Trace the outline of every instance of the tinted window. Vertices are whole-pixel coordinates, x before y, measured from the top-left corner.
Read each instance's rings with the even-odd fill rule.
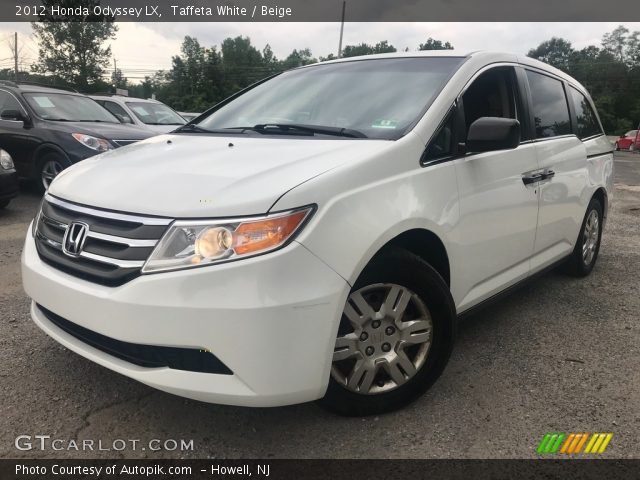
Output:
[[[4,91],[0,91],[0,112],[7,110],[16,110],[22,112],[23,110],[18,101],[10,94]]]
[[[548,76],[527,70],[527,75],[530,87],[533,106],[532,105],[536,134],[536,138],[545,138],[568,134],[572,133],[571,128],[568,106],[562,82]]]
[[[433,160],[443,158],[445,158],[454,154],[454,137],[453,132],[454,116],[449,114],[449,117],[442,126],[427,148],[424,158],[424,160]]]
[[[118,118],[122,123],[126,123],[133,124],[134,122],[124,109],[124,108],[114,102],[108,101],[101,101],[97,103],[99,103],[105,108]]]
[[[216,129],[253,126],[267,124],[301,124],[358,130],[370,138],[387,139],[397,139],[417,120],[441,90],[446,81],[462,62],[461,58],[437,58],[401,58],[353,61],[323,64],[287,71],[250,90],[200,121],[198,125],[207,129]]]
[[[581,139],[600,134],[602,133],[597,119],[595,113],[586,97],[575,88],[571,87],[571,94],[577,121],[577,134]]]

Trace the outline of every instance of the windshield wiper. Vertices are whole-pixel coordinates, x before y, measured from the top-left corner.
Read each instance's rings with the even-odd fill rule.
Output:
[[[243,134],[245,131],[230,131],[227,129],[206,129],[194,124],[187,124],[178,128],[171,133],[175,133],[185,132],[192,133],[203,133],[226,134]]]
[[[246,129],[264,133],[269,133],[274,132],[287,134],[292,132],[295,134],[306,133],[312,135],[316,134],[346,137],[351,138],[368,138],[365,134],[357,130],[340,127],[300,124],[260,124]]]
[[[109,123],[114,124],[118,123],[119,125],[119,122],[115,122],[103,120],[95,120],[87,119],[84,119],[80,120],[75,120],[78,122],[86,122],[105,123]]]

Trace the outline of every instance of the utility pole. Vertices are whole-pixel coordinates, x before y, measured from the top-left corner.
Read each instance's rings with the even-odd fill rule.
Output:
[[[113,60],[114,62],[114,68],[113,79],[114,87],[117,88],[117,62],[115,56]]]
[[[14,57],[15,67],[14,65],[15,71],[15,80],[17,83],[18,79],[18,36],[17,32],[15,32],[14,37]]]
[[[342,44],[343,40],[344,24],[345,18],[346,0],[343,1],[342,10],[341,24],[340,33],[339,45],[338,54],[338,58],[341,58],[342,54]]]

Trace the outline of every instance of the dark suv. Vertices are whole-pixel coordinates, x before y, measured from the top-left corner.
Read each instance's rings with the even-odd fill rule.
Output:
[[[118,119],[92,99],[74,91],[69,91],[32,84],[0,81],[0,147],[10,153],[19,176],[35,179],[43,190],[47,188],[53,178],[65,168],[72,164],[102,152],[130,144],[154,135],[153,133],[138,127],[121,124]]]

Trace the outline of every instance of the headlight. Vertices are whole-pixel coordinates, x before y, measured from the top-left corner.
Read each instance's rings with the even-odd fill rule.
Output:
[[[73,138],[87,147],[97,151],[102,152],[113,149],[113,147],[106,139],[98,138],[93,136],[80,133],[72,133]]]
[[[10,170],[14,168],[14,165],[11,157],[9,153],[3,150],[0,150],[0,167],[6,170]]]
[[[232,220],[208,221],[177,221],[172,224],[157,245],[142,269],[142,273],[148,273],[186,268],[230,261],[272,251],[282,247],[291,240],[311,214],[313,207],[305,207],[295,210],[261,217]]]

